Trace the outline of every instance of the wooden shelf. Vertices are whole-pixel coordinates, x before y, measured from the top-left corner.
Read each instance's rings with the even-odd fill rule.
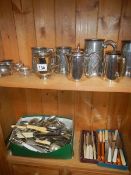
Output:
[[[118,82],[113,82],[102,80],[101,78],[97,77],[90,78],[80,82],[75,82],[67,79],[65,76],[56,74],[57,75],[53,75],[50,79],[46,80],[43,80],[33,74],[28,77],[24,77],[17,74],[14,74],[14,75],[3,77],[0,78],[0,86],[3,87],[13,87],[26,88],[45,89],[65,90],[86,91],[91,91],[110,92],[126,92],[131,93],[131,79],[126,77],[125,77]]]
[[[35,158],[23,157],[17,156],[13,156],[8,154],[7,158],[10,164],[28,165],[29,166],[49,166],[47,165],[58,167],[63,167],[61,168],[67,167],[67,169],[74,169],[74,167],[77,171],[77,168],[84,171],[84,170],[88,172],[100,173],[100,174],[104,172],[104,174],[112,174],[117,175],[115,174],[124,175],[129,175],[129,171],[127,170],[122,170],[107,168],[101,167],[95,164],[87,163],[81,163],[79,159],[79,148],[80,132],[76,132],[76,134],[74,140],[74,156],[73,158],[68,160],[54,159]]]

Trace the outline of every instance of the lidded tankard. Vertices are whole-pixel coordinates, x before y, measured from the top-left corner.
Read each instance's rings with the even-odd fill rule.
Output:
[[[104,49],[105,48],[109,45],[112,46],[112,47],[114,51],[116,47],[116,43],[114,41],[110,40],[105,41],[104,39],[85,39],[85,51],[86,57],[85,55],[86,71],[86,76],[92,77],[93,76],[100,76],[102,75],[103,65]]]

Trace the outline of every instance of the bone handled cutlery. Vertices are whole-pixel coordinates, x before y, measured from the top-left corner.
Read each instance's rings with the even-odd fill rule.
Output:
[[[93,131],[91,133],[93,146],[93,157],[96,161],[96,149],[94,136]]]
[[[105,130],[105,160],[107,163],[108,159],[108,149],[109,145],[108,138],[108,130]]]

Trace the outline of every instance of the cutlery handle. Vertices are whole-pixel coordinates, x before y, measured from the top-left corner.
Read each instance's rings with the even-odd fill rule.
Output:
[[[98,157],[99,162],[101,159],[101,143],[99,141],[97,145]]]
[[[108,149],[108,162],[111,162],[112,160],[112,151],[110,146]]]
[[[112,161],[114,162],[112,163],[116,163],[117,158],[118,150],[119,149],[115,148]]]
[[[105,145],[103,141],[101,144],[101,160],[104,161],[105,153]]]
[[[117,159],[117,161],[116,161],[118,165],[122,165],[120,154],[120,152],[118,152]]]
[[[125,167],[126,163],[125,159],[122,149],[118,150],[120,151],[120,154],[122,165],[124,165]]]

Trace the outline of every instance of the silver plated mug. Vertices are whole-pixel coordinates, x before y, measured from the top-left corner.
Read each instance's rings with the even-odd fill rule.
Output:
[[[90,77],[95,76],[100,76],[102,75],[103,65],[104,49],[105,48],[109,45],[112,46],[112,47],[114,51],[116,47],[116,43],[114,41],[110,40],[105,41],[104,39],[85,39],[85,60],[86,66],[85,64],[86,68],[86,76]]]
[[[66,57],[70,57],[72,48],[70,47],[56,47],[56,64],[58,65],[57,69],[57,73],[63,74],[67,74],[68,72],[68,58]]]
[[[123,40],[122,43],[122,54],[124,58],[125,56],[126,61],[126,65],[125,70],[126,68],[125,72],[125,76],[131,77],[131,40]]]
[[[104,77],[109,80],[117,80],[122,77],[124,76],[125,72],[125,58],[122,57],[120,52],[108,52],[105,54],[104,67]]]

